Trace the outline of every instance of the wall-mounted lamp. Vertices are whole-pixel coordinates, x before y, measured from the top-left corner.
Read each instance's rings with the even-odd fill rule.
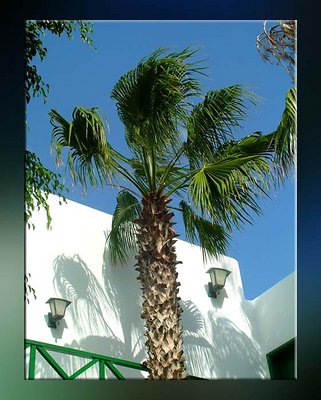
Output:
[[[210,281],[208,284],[208,296],[216,298],[219,293],[219,289],[220,290],[225,286],[225,282],[227,277],[231,272],[225,269],[219,268],[211,268],[206,272],[210,274],[211,283]]]
[[[50,308],[51,312],[48,313],[48,327],[52,328],[56,328],[57,326],[58,321],[64,318],[66,309],[71,303],[70,301],[58,298],[51,298],[45,303],[49,303]]]

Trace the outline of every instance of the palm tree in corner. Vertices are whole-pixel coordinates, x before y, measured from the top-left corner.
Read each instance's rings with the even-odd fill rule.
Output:
[[[129,151],[130,157],[121,154],[113,148],[107,140],[105,125],[97,109],[76,107],[70,123],[54,110],[50,112],[53,127],[52,136],[58,165],[60,164],[64,147],[68,152],[66,167],[74,181],[86,189],[88,185],[109,185],[120,189],[108,239],[109,255],[112,264],[125,263],[128,256],[132,251],[136,252],[136,268],[142,289],[142,317],[145,321],[145,333],[148,358],[145,363],[149,371],[149,379],[185,379],[188,375],[184,362],[181,319],[182,309],[178,298],[179,286],[176,268],[178,262],[175,250],[177,233],[174,228],[174,213],[182,212],[187,239],[200,244],[205,258],[215,256],[226,252],[231,230],[234,226],[239,227],[245,222],[250,222],[252,213],[259,213],[258,197],[265,196],[275,169],[273,165],[275,147],[274,132],[268,135],[252,134],[240,140],[235,139],[235,130],[245,117],[247,105],[254,100],[252,95],[238,85],[210,91],[202,99],[200,85],[195,76],[204,72],[199,63],[191,61],[196,51],[189,49],[174,53],[161,49],[140,61],[136,68],[121,77],[110,95],[115,100],[119,116],[124,125],[124,132]]]
[[[285,106],[283,114],[275,135],[275,145],[278,156],[277,162],[281,167],[282,172],[281,177],[283,179],[285,175],[292,171],[295,163],[296,155],[296,125],[297,103],[296,74],[296,56],[297,52],[296,25],[296,20],[279,20],[271,28],[267,29],[267,19],[263,24],[263,32],[258,36],[256,41],[257,49],[263,60],[283,67],[289,75],[294,86],[287,91],[285,101]]]

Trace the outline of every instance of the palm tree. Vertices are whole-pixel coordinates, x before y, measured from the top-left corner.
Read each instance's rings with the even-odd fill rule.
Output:
[[[276,132],[275,139],[276,152],[278,155],[278,162],[281,166],[284,175],[287,175],[293,168],[296,157],[296,132],[297,96],[295,84],[296,78],[296,55],[297,51],[296,36],[296,20],[278,20],[276,24],[267,30],[267,21],[265,20],[263,24],[263,32],[257,36],[256,43],[257,49],[263,60],[283,67],[290,77],[294,87],[288,90],[285,100],[285,108],[279,125]],[[285,176],[281,175],[281,180]]]
[[[267,26],[268,21],[266,19],[263,23],[263,32],[257,36],[256,43],[257,49],[264,60],[274,64],[282,66],[290,76],[293,83],[295,82],[296,68],[296,20],[277,20],[275,25],[268,29]]]
[[[246,108],[249,102],[255,102],[254,97],[239,85],[211,91],[200,101],[201,89],[195,74],[204,73],[200,63],[191,61],[195,51],[190,49],[174,53],[161,49],[141,61],[136,68],[121,77],[110,94],[115,101],[119,116],[124,125],[126,141],[132,157],[126,157],[115,150],[107,140],[105,127],[101,116],[96,108],[75,107],[70,123],[53,109],[50,113],[53,128],[52,139],[59,165],[64,147],[68,150],[66,167],[74,181],[86,190],[87,185],[106,184],[120,189],[108,239],[109,255],[111,264],[124,263],[132,250],[136,252],[136,268],[142,288],[142,317],[145,321],[148,358],[145,363],[149,370],[149,379],[184,379],[188,376],[184,363],[181,318],[182,309],[178,297],[179,288],[176,267],[178,263],[175,248],[177,234],[174,228],[174,211],[182,213],[188,241],[200,243],[205,258],[225,253],[232,228],[251,221],[251,212],[260,213],[258,198],[265,195],[274,172],[273,161],[275,146],[274,133],[265,136],[258,133],[247,136],[240,140],[234,138],[235,130],[246,116]]]

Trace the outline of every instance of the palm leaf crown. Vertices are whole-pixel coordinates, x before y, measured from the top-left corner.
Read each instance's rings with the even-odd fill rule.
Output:
[[[247,106],[256,101],[255,96],[238,84],[218,90],[210,90],[201,101],[201,88],[196,76],[204,73],[200,62],[191,61],[196,51],[188,48],[180,52],[170,53],[164,49],[160,49],[138,63],[137,67],[121,77],[112,91],[111,96],[116,102],[118,114],[124,125],[126,142],[132,154],[132,158],[125,157],[115,150],[107,140],[105,125],[96,108],[76,107],[70,123],[54,110],[50,112],[53,127],[52,142],[57,154],[57,162],[61,157],[63,148],[67,148],[67,167],[73,179],[83,186],[100,184],[117,185],[121,180],[125,183],[118,195],[111,231],[108,237],[110,258],[113,265],[118,261],[124,263],[131,250],[135,249],[135,219],[141,211],[140,199],[149,193],[159,190],[168,196],[181,198],[175,210],[182,212],[187,239],[202,246],[204,258],[225,253],[233,225],[240,228],[244,222],[251,222],[251,213],[260,213],[258,198],[266,195],[275,173],[286,170],[290,165],[290,150],[283,152],[280,127],[273,133],[262,135],[256,132],[240,140],[235,140],[235,131],[246,117]],[[280,156],[283,161],[282,168],[274,169],[276,161],[280,166]],[[283,117],[283,123],[287,126],[288,118],[288,112]]]

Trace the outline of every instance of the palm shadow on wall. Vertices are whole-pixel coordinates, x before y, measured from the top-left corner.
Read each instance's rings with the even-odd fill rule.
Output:
[[[204,317],[195,304],[191,300],[180,301],[183,309],[182,318],[184,347],[187,364],[187,369],[190,374],[201,377],[222,376],[229,378],[240,376],[244,373],[244,364],[248,373],[253,377],[262,378],[264,369],[261,363],[261,358],[258,347],[245,333],[241,331],[230,321],[222,317],[214,317],[215,313],[222,307],[223,298],[227,297],[225,291],[222,291],[220,300],[213,309],[213,312]],[[124,345],[122,354],[137,362],[142,362],[146,353],[144,341],[144,324],[140,317],[141,309],[141,289],[137,279],[138,275],[134,267],[136,262],[133,253],[126,266],[111,266],[108,260],[108,249],[105,247],[103,274],[106,292],[111,300],[115,314],[118,314],[124,335]]]
[[[111,265],[108,253],[108,247],[105,246],[103,258],[104,259],[103,268],[103,278],[106,292],[111,301],[113,313],[118,316],[118,321],[121,327],[123,334],[122,347],[118,347],[123,358],[142,363],[146,358],[146,353],[144,335],[144,324],[141,318],[141,289],[137,279],[138,274],[134,266],[136,262],[134,254],[130,254],[128,261],[125,266],[121,265]],[[139,378],[144,376],[140,373]]]
[[[72,257],[61,255],[54,260],[54,280],[53,282],[55,290],[64,298],[72,302],[68,309],[70,312],[74,326],[77,332],[81,337],[102,332],[109,336],[115,334],[106,320],[106,316],[108,316],[108,310],[110,306],[110,302],[97,278],[92,273],[85,262],[81,259],[79,255],[75,255]]]
[[[242,331],[230,320],[221,316],[215,317],[213,313],[209,313],[208,318],[212,329],[213,341],[213,346],[215,349],[215,363],[212,364],[211,371],[216,373],[226,378],[243,378],[262,379],[266,378],[267,373],[266,368],[266,364],[262,355],[260,347],[253,337],[249,337],[246,333]]]
[[[186,362],[187,371],[192,375],[200,377],[204,377],[204,362],[209,359],[208,355],[211,351],[211,343],[207,340],[206,333],[206,322],[202,314],[194,303],[189,300],[181,300],[181,304],[183,311],[182,315],[183,335],[183,345]]]
[[[72,302],[68,309],[68,312],[72,319],[72,323],[77,333],[79,339],[65,345],[95,353],[108,355],[121,358],[121,350],[122,344],[117,335],[114,331],[115,327],[115,317],[111,312],[112,307],[111,300],[106,294],[104,288],[79,255],[70,256],[60,255],[54,261],[54,278],[53,282],[56,293]],[[52,352],[52,356],[69,375],[84,365],[87,360],[77,357],[69,357],[62,354]],[[41,376],[54,379],[58,376],[47,363],[39,363],[38,369],[42,370]],[[92,377],[93,370],[91,370],[81,375],[79,379]],[[98,369],[94,367],[94,376],[98,377]]]
[[[72,301],[69,309],[73,324],[80,338],[71,342],[70,346],[99,354],[103,354],[132,361],[141,362],[144,358],[145,349],[142,345],[143,325],[139,325],[140,319],[139,290],[133,290],[136,282],[136,272],[133,268],[116,266],[111,268],[106,263],[106,249],[104,249],[104,261],[102,269],[104,285],[100,283],[85,262],[77,255],[70,257],[59,255],[54,262],[54,286],[57,293],[62,297]],[[62,356],[56,353],[54,358],[67,370],[73,372],[82,366],[82,360],[75,358],[67,362]],[[146,375],[137,370],[131,370],[119,367],[120,371],[128,378],[142,377]],[[85,373],[83,377],[89,375]],[[111,374],[106,374],[111,378]]]
[[[111,267],[108,256],[108,249],[106,246],[104,254],[104,264],[103,273],[106,291],[110,298],[114,308],[114,312],[118,313],[120,322],[124,333],[124,341],[123,354],[130,357],[134,361],[142,363],[146,356],[144,329],[144,324],[141,318],[141,288],[137,279],[138,274],[134,267],[136,261],[133,253],[125,266],[117,265]],[[198,358],[189,366],[193,367],[187,370],[190,374],[195,375],[193,366],[198,365],[202,365],[204,357],[204,353],[209,350],[211,345],[204,337],[204,332],[205,327],[204,318],[192,301],[181,301],[181,305],[183,309],[182,317],[184,346],[187,357],[189,352],[197,347],[199,351]],[[202,372],[197,375],[202,377]],[[192,355],[195,356],[195,350]]]
[[[246,333],[239,330],[235,324],[228,319],[219,315],[214,315],[218,312],[214,309],[209,312],[205,319],[195,304],[191,301],[182,301],[183,308],[182,321],[184,329],[184,349],[187,363],[187,367],[190,373],[196,376],[208,378],[211,376],[217,376],[221,378],[254,378],[263,379],[266,375],[266,368],[258,345]]]
[[[78,341],[74,340],[70,345],[75,348],[79,348],[96,353],[100,353],[141,363],[145,359],[146,355],[144,340],[144,327],[140,315],[141,309],[140,288],[137,279],[137,274],[134,268],[135,260],[132,256],[126,267],[118,266],[112,267],[108,261],[108,249],[104,248],[102,269],[104,288],[92,273],[84,261],[77,255],[70,257],[61,255],[56,258],[54,264],[55,279],[54,284],[56,291],[64,298],[71,300],[72,304],[69,308],[73,323],[80,337]],[[201,377],[217,376],[232,378],[244,375],[244,364],[251,372],[251,376],[263,378],[264,368],[256,344],[243,332],[238,329],[232,322],[221,316],[214,315],[218,310],[209,312],[205,319],[193,301],[180,301],[183,309],[182,320],[184,331],[184,348],[187,361],[187,369],[190,374]],[[54,357],[69,374],[83,366],[84,360],[73,357],[67,358],[55,352]],[[43,363],[37,368],[42,370],[41,376],[54,379],[58,377],[48,364]],[[124,368],[121,372],[128,378],[144,378],[144,374]],[[114,332],[109,323],[111,317],[116,319],[122,333]],[[86,373],[79,378],[87,378],[92,376]]]

